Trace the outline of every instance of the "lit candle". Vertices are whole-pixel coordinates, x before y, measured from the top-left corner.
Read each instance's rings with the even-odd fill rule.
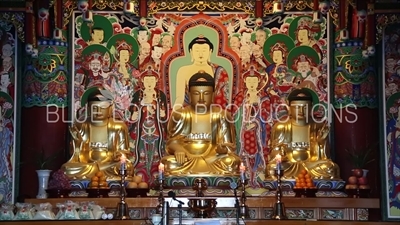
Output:
[[[281,164],[282,158],[280,154],[276,155],[276,164],[277,164],[276,168],[277,170],[281,170],[282,168],[281,169]]]
[[[126,170],[126,157],[123,153],[120,158],[120,162],[121,166],[120,164],[120,170]]]
[[[165,167],[163,163],[160,163],[158,168],[159,170],[159,180],[162,180],[163,179],[164,167]]]
[[[245,181],[245,172],[246,168],[242,162],[240,166],[239,169],[240,167],[240,172],[241,180],[244,181]]]

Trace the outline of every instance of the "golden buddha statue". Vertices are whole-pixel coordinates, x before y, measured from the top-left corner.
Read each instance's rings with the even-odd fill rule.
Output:
[[[292,91],[288,96],[290,117],[286,121],[278,122],[273,126],[271,136],[271,152],[269,156],[266,172],[266,179],[275,179],[274,172],[277,166],[276,157],[279,154],[282,160],[281,167],[284,171],[284,178],[289,179],[293,179],[303,170],[307,170],[313,179],[326,179],[324,180],[340,179],[339,168],[328,156],[329,150],[329,140],[328,142],[329,127],[326,121],[318,122],[314,120],[312,113],[313,106],[312,103],[312,96],[309,90],[304,88]]]
[[[219,175],[239,175],[240,158],[235,153],[235,140],[236,136],[232,118],[229,113],[217,105],[213,105],[215,81],[213,77],[203,71],[199,71],[190,78],[188,84],[190,101],[190,105],[174,110],[168,124],[168,136],[166,146],[166,156],[162,158],[161,162],[165,165],[165,175],[208,175],[212,176]]]
[[[125,158],[130,154],[129,148],[128,129],[125,123],[112,117],[112,102],[108,100],[100,93],[105,90],[97,89],[88,95],[87,106],[87,115],[83,121],[75,122],[69,129],[72,139],[71,152],[72,156],[61,168],[70,179],[89,179],[94,176],[97,172],[101,171],[106,176],[108,180],[115,180],[119,179],[119,172],[121,165],[121,156],[125,155],[124,159],[128,177],[133,175],[133,167],[131,162]]]

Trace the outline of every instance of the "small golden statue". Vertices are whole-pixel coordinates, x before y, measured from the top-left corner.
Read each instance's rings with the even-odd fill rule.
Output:
[[[190,99],[190,105],[174,110],[168,124],[168,136],[166,146],[166,150],[167,156],[163,157],[161,161],[165,166],[165,175],[208,175],[212,176],[217,175],[239,175],[240,158],[235,153],[235,139],[236,137],[233,123],[230,113],[218,106],[213,104],[215,82],[213,77],[203,71],[199,71],[190,78],[188,83]]]
[[[120,179],[119,172],[121,165],[121,156],[126,166],[128,176],[132,176],[133,172],[133,167],[131,162],[125,158],[130,154],[129,148],[128,129],[125,123],[112,117],[112,102],[105,98],[100,88],[96,88],[92,93],[88,95],[87,104],[87,114],[83,122],[75,122],[69,129],[72,139],[71,159],[60,167],[70,179],[91,179],[97,172],[101,172],[106,176],[108,180],[116,180]]]
[[[316,122],[312,115],[312,95],[308,89],[297,89],[291,92],[288,97],[289,105],[290,118],[282,122],[278,122],[273,126],[271,136],[271,152],[269,156],[266,174],[266,179],[275,179],[274,171],[277,165],[276,160],[277,155],[283,159],[281,165],[284,172],[284,178],[289,179],[294,179],[302,170],[306,170],[311,175],[313,179],[340,179],[339,168],[328,156],[329,150],[329,144],[328,140],[329,128],[327,121]]]

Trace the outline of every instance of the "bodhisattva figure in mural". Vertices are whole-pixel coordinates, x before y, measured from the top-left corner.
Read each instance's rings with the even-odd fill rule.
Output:
[[[291,179],[295,178],[303,169],[307,170],[313,179],[340,179],[339,174],[339,167],[329,157],[329,143],[328,141],[329,127],[326,121],[317,123],[312,116],[312,93],[307,89],[296,89],[289,94],[288,98],[290,109],[290,118],[283,122],[277,122],[273,127],[271,135],[271,152],[269,156],[269,163],[267,167],[266,174],[267,179],[275,179],[274,175],[274,171],[276,167],[276,156],[279,154],[282,158],[282,167],[284,170],[284,178]]]
[[[158,89],[157,85],[159,76],[154,70],[149,69],[141,74],[141,89],[134,93],[132,100],[132,104],[131,109],[132,113],[131,117],[132,125],[130,129],[131,138],[135,140],[136,160],[134,164],[136,168],[135,175],[141,175],[144,181],[151,183],[157,172],[160,158],[163,154],[165,139],[167,115],[167,99],[165,93]]]
[[[129,142],[128,129],[125,123],[112,117],[113,104],[103,96],[100,89],[96,88],[93,92],[88,95],[87,102],[87,109],[88,111],[86,119],[82,122],[76,122],[70,127],[70,131],[72,138],[72,155],[69,161],[62,165],[62,168],[70,179],[89,179],[95,175],[97,171],[102,171],[109,180],[118,179],[121,164],[120,157],[124,154],[128,159],[130,154],[129,147]],[[127,170],[130,177],[133,173],[133,167],[131,162],[127,160]]]
[[[166,175],[188,175],[192,174],[213,175],[238,175],[239,171],[240,159],[235,153],[235,140],[236,136],[232,119],[229,113],[218,106],[212,104],[214,97],[215,82],[213,77],[204,71],[200,71],[191,77],[189,81],[190,101],[190,105],[179,109],[173,112],[168,124],[168,134],[166,146],[166,150],[167,156],[163,157],[161,161],[165,166],[165,171]]]
[[[253,68],[243,75],[245,86],[244,90],[239,92],[234,99],[234,105],[238,107],[237,111],[233,112],[234,119],[236,126],[236,130],[240,138],[237,141],[237,146],[240,146],[240,150],[239,155],[247,168],[250,179],[248,184],[252,187],[260,187],[261,185],[257,180],[257,176],[260,172],[265,170],[265,161],[264,156],[267,151],[268,143],[267,132],[266,128],[271,126],[268,123],[271,116],[269,113],[270,104],[270,100],[266,94],[262,91],[265,85],[267,85],[268,81],[262,79],[268,79],[268,76],[263,76]]]
[[[193,39],[189,44],[188,48],[191,58],[192,64],[185,66],[180,67],[177,73],[175,89],[175,105],[179,105],[183,104],[188,103],[188,82],[192,74],[196,71],[204,71],[208,74],[211,74],[214,78],[215,82],[214,97],[214,103],[220,105],[223,109],[227,106],[229,99],[229,83],[228,85],[229,77],[227,71],[221,66],[214,64],[210,62],[210,57],[214,49],[214,45],[210,41],[210,40],[202,35]]]

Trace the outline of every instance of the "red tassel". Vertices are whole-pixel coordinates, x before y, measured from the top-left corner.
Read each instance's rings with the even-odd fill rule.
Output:
[[[353,9],[352,15],[352,19],[351,34],[350,32],[351,38],[358,39],[363,39],[365,36],[366,18],[367,17],[366,12],[365,10],[361,10]]]

